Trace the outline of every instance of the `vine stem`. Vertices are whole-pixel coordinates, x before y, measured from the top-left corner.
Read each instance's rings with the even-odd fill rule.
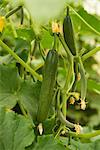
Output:
[[[66,102],[68,98],[66,95],[67,93],[68,95],[68,91],[69,91],[72,84],[71,85],[70,84],[71,76],[72,73],[73,75],[73,56],[70,51],[65,42],[64,41],[64,40],[61,34],[58,34],[58,37],[63,46],[65,50],[68,55],[69,62],[70,62],[69,66],[68,73],[66,80],[66,82],[62,91],[62,100],[63,98],[62,107],[62,111],[65,118],[66,118]],[[69,88],[69,84],[70,86]]]
[[[93,31],[100,36],[100,32],[99,32],[95,29],[88,23],[86,23],[88,22],[84,20],[72,7],[68,4],[66,5],[69,6],[72,10],[78,17],[78,19],[79,17],[81,21],[84,22],[85,25],[87,26]]]
[[[63,125],[64,125],[70,128],[74,128],[74,123],[72,123],[67,120],[66,119],[62,112],[59,110],[58,111],[58,115],[59,119]]]
[[[100,135],[100,130],[96,130],[98,131],[95,131],[91,133],[84,133],[78,134],[74,132],[69,131],[71,132],[67,132],[73,137],[81,138],[88,139],[89,139],[96,136]]]
[[[88,58],[92,56],[97,52],[100,51],[100,46],[98,47],[97,47],[87,53],[82,56],[82,61],[84,61]]]
[[[24,19],[24,11],[22,6],[21,9],[21,19],[20,24],[23,25]]]
[[[14,51],[10,49],[5,43],[0,40],[0,46],[2,47],[10,54],[24,67],[34,76],[39,80],[42,81],[42,77],[37,73],[27,64],[17,55],[15,54],[17,53],[13,52]]]

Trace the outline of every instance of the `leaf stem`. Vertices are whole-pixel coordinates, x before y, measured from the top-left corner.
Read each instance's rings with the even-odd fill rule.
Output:
[[[37,73],[27,64],[14,52],[12,52],[14,51],[10,49],[5,43],[0,40],[0,46],[2,47],[10,54],[24,67],[34,76],[39,80],[42,81],[42,77]]]
[[[100,51],[100,46],[98,47],[97,47],[87,53],[82,56],[82,61],[84,61],[88,58],[92,56],[97,52]]]

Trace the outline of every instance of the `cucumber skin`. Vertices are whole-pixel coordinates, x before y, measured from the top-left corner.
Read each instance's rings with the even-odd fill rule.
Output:
[[[63,25],[63,31],[64,39],[68,47],[73,55],[76,55],[76,50],[74,38],[74,33],[72,24],[71,19],[69,15],[68,15],[64,18]]]
[[[50,50],[47,55],[44,67],[43,79],[41,87],[40,94],[39,105],[37,115],[37,122],[41,123],[42,121],[43,123],[44,119],[45,121],[48,116],[49,109],[52,102],[53,92],[56,80],[57,69],[58,59],[58,55],[56,50]]]

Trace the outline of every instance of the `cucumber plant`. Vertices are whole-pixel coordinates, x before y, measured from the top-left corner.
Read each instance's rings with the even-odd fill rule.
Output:
[[[56,149],[60,150],[71,149],[69,150],[78,149],[83,149],[84,145],[90,149],[93,147],[100,149],[99,144],[100,140],[98,135],[100,135],[100,130],[88,129],[89,134],[84,131],[83,125],[87,126],[92,120],[87,113],[91,116],[93,115],[97,117],[97,113],[92,107],[96,107],[96,100],[94,106],[88,102],[88,108],[86,103],[90,97],[88,98],[91,86],[93,85],[92,91],[99,95],[100,85],[87,78],[87,67],[84,62],[87,59],[100,50],[99,46],[89,51],[82,52],[76,45],[78,45],[78,41],[77,36],[74,36],[74,22],[76,23],[69,11],[73,11],[78,18],[88,27],[94,32],[100,36],[100,33],[90,25],[82,17],[81,12],[77,13],[71,6],[67,4],[67,15],[61,19],[63,23],[60,22],[60,18],[49,23],[40,25],[35,25],[29,12],[23,4],[13,9],[9,1],[1,5],[1,1],[0,4],[0,52],[0,150],[8,149],[11,150],[15,149],[18,150],[34,150]],[[20,23],[20,27],[16,27],[16,23]],[[88,18],[85,11],[81,10]],[[89,47],[83,43],[84,47]],[[91,140],[95,135],[97,137]],[[98,121],[93,124],[100,122],[98,118]],[[97,125],[96,128],[100,128]],[[92,78],[94,78],[94,73]],[[89,75],[90,79],[91,75]]]

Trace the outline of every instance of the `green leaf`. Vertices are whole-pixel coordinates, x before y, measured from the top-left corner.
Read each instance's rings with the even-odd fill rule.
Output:
[[[80,14],[83,19],[85,19],[85,21],[89,24],[95,29],[99,32],[100,32],[100,20],[98,19],[93,15],[89,14],[82,8],[81,8],[78,13]]]
[[[21,83],[20,91],[19,89],[18,93],[18,97],[20,102],[32,117],[33,120],[36,120],[36,116],[38,108],[38,106],[39,96],[41,83],[40,82],[32,83],[34,82],[24,81]]]
[[[14,50],[20,57],[21,58],[26,62],[28,58],[28,54],[31,48],[30,42],[21,38],[16,38],[15,41],[15,46]]]
[[[33,28],[19,27],[21,28],[17,28],[17,31],[16,29],[18,37],[25,39],[23,40],[31,41],[35,38],[35,34],[32,29]]]
[[[51,118],[46,120],[43,122],[44,132],[44,134],[48,135],[46,134],[52,134],[53,132],[53,130],[55,126],[56,122],[55,118]]]
[[[94,147],[95,150],[100,150],[100,139],[98,140],[96,140]]]
[[[100,83],[98,83],[94,80],[88,80],[88,90],[95,92],[98,94],[100,94]]]
[[[11,55],[9,54],[8,54],[4,56],[0,56],[0,64],[7,64],[11,63],[11,62],[13,59]]]
[[[86,24],[81,21],[83,20],[79,20],[81,19],[77,16],[75,16],[77,15],[73,13],[71,16],[72,16],[73,23],[75,28],[76,32],[80,32],[80,34],[85,34],[83,35],[87,34],[85,35],[89,34],[93,35],[97,35],[94,31],[89,28]],[[98,19],[93,15],[88,14],[85,10],[81,7],[77,13],[90,25],[98,32],[100,32],[100,23],[99,19]]]
[[[39,136],[37,140],[37,142],[34,148],[32,149],[35,150],[69,150],[65,148],[63,144],[62,146],[62,143],[59,143],[61,142],[56,139],[53,139],[55,138],[51,135],[45,135],[43,136]]]
[[[41,42],[45,50],[46,49],[51,49],[52,48],[53,36],[51,36],[49,32],[44,30],[43,30],[42,34],[42,38]]]
[[[25,150],[25,147],[31,145],[31,144],[34,140],[35,137],[30,120],[20,115],[15,114],[13,111],[4,109],[5,108],[0,108],[0,150]]]
[[[80,140],[70,139],[70,144],[69,146],[68,143],[68,138],[66,137],[61,137],[60,139],[64,145],[68,145],[68,146],[70,149],[71,150],[85,150],[83,149],[90,150],[95,150],[93,149],[98,150],[100,149],[100,139],[95,141],[89,141],[88,143],[88,139],[86,142],[81,142]]]
[[[17,95],[17,90],[19,87],[19,83],[20,85],[19,80],[20,80],[19,76],[17,72],[17,69],[13,67],[11,67],[0,65],[0,106],[4,106],[8,108],[13,108],[15,105],[18,98]]]
[[[21,80],[17,72],[17,69],[13,67],[6,66],[0,65],[0,106],[4,106],[8,108],[13,108],[16,104],[18,101],[21,105],[21,106],[25,108],[27,112],[31,115],[34,120],[36,119],[36,116],[38,104],[39,95],[41,83],[39,82],[34,83],[31,81],[25,80],[27,81]]]

